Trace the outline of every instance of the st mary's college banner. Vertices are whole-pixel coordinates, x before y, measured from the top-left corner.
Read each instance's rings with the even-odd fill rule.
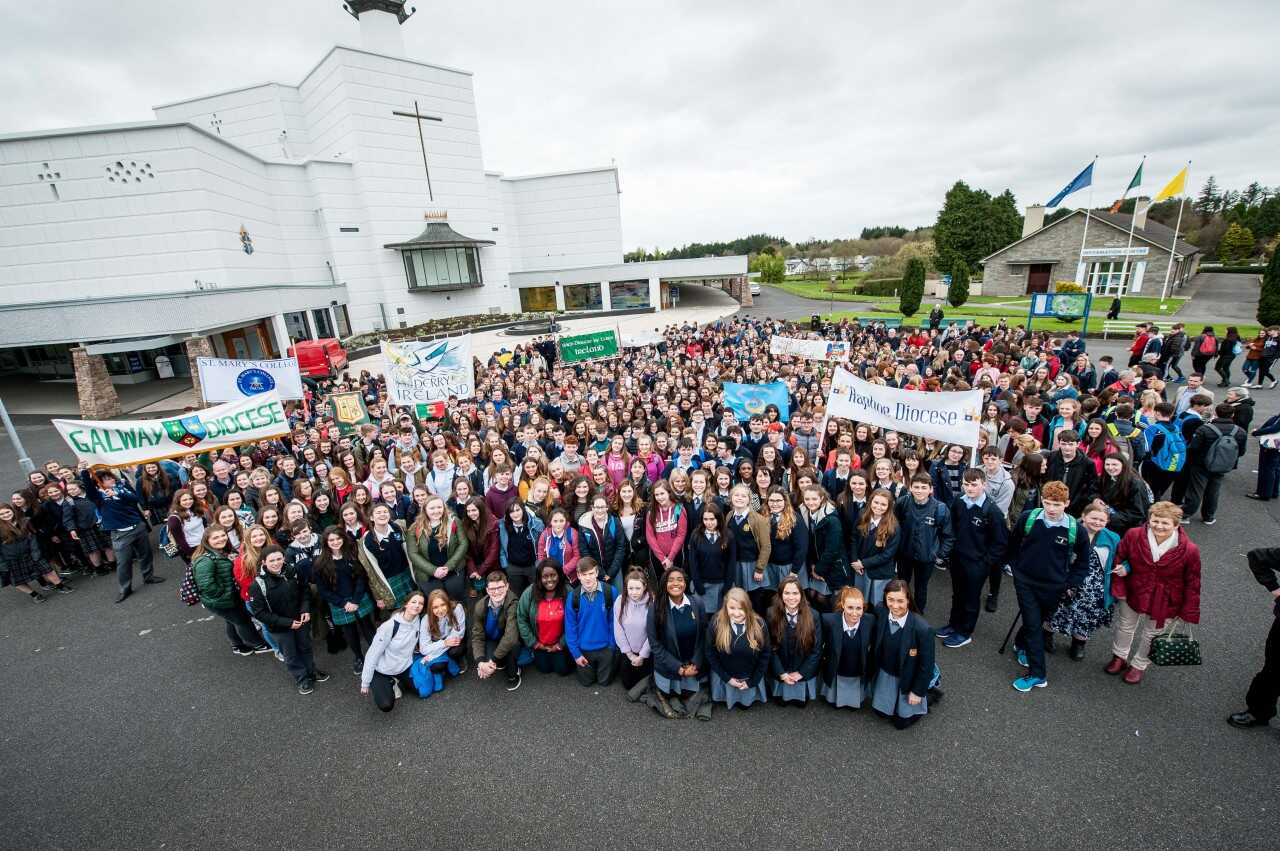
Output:
[[[279,395],[273,391],[177,417],[145,420],[86,421],[55,419],[51,421],[77,458],[90,464],[117,467],[206,452],[285,435],[291,430]]]
[[[981,390],[953,392],[929,392],[905,390],[869,383],[842,368],[836,367],[826,411],[828,417],[840,417],[929,438],[970,447],[977,445],[983,396]]]
[[[846,341],[796,338],[774,335],[770,339],[770,354],[797,356],[812,360],[837,361],[847,361],[850,355],[851,344]]]
[[[473,398],[475,394],[474,371],[470,335],[433,341],[394,343],[385,340],[381,343],[389,400],[396,405],[414,405],[448,400],[451,396],[461,399]]]
[[[242,399],[275,390],[282,399],[303,399],[304,393],[297,360],[293,358],[277,360],[243,360],[201,357],[196,359],[203,398],[208,402],[224,402]]]

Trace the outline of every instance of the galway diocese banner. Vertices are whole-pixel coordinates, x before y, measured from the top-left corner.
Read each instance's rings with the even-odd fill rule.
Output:
[[[371,422],[362,394],[358,391],[330,394],[327,400],[329,404],[340,435],[346,436],[356,433],[361,425]]]
[[[745,384],[726,382],[722,385],[724,405],[730,408],[739,420],[747,420],[753,415],[763,415],[767,406],[771,404],[778,406],[781,421],[785,422],[789,420],[789,393],[785,383],[779,381],[763,384]]]
[[[812,360],[845,361],[850,357],[850,343],[843,341],[804,339],[773,335],[770,340],[770,354],[797,356]]]
[[[277,360],[241,360],[199,357],[197,363],[202,395],[206,402],[224,402],[237,400],[276,390],[282,399],[300,399],[304,397],[302,383],[297,360],[293,358]]]
[[[272,391],[245,399],[177,417],[147,420],[89,421],[55,419],[51,422],[79,459],[92,465],[117,467],[211,451],[286,435],[290,427],[278,394]]]
[[[450,396],[462,399],[474,397],[475,389],[471,342],[469,335],[434,341],[394,343],[385,340],[381,343],[389,399],[393,404],[407,406],[447,400]]]
[[[827,416],[845,418],[949,443],[972,447],[977,446],[981,408],[983,399],[981,390],[953,392],[929,392],[905,390],[869,383],[842,368],[836,367],[826,410]]]

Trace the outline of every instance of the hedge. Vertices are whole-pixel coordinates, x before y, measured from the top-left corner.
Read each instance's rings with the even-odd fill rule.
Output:
[[[855,290],[869,296],[896,296],[902,283],[902,279],[887,279],[865,280]]]
[[[1219,266],[1215,265],[1201,264],[1198,271],[1209,273],[1248,274],[1252,274],[1261,275],[1266,269],[1266,265],[1225,265]]]

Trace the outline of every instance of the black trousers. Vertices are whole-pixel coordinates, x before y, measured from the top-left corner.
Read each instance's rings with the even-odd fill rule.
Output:
[[[989,570],[987,579],[989,586],[989,590],[992,595],[999,595],[1004,576],[1003,565],[996,564],[991,566]]]
[[[357,618],[354,622],[342,625],[339,627],[348,646],[356,660],[364,658],[364,647],[372,642],[375,633],[375,629],[369,616]]]
[[[1204,520],[1212,520],[1216,515],[1222,482],[1225,474],[1211,473],[1198,464],[1188,470],[1188,483],[1182,506],[1184,517],[1192,519],[1199,509]]]
[[[234,649],[241,650],[250,650],[263,646],[264,643],[260,634],[252,622],[248,613],[239,600],[238,595],[235,603],[230,609],[208,608],[208,611],[224,620],[226,634]]]
[[[589,664],[585,668],[574,663],[574,673],[580,685],[589,687],[598,684],[607,687],[612,681],[618,657],[616,649],[609,647],[597,650],[583,650],[582,655],[588,659]]]
[[[1158,501],[1162,499],[1165,493],[1175,482],[1179,476],[1179,472],[1173,472],[1162,469],[1149,460],[1144,460],[1141,467],[1141,473],[1142,477],[1152,489],[1154,499]]]
[[[637,666],[632,664],[630,660],[625,654],[619,653],[617,663],[618,674],[624,689],[628,691],[634,687],[643,679],[651,675],[652,671],[652,657],[646,657],[641,665]]]
[[[1276,716],[1276,700],[1280,699],[1280,616],[1271,622],[1271,631],[1267,633],[1267,648],[1263,657],[1262,670],[1257,673],[1249,685],[1249,692],[1245,697],[1245,702],[1249,707],[1249,714],[1268,722]]]
[[[492,655],[497,646],[498,642],[486,638],[485,647],[485,658],[475,660],[478,663],[487,659],[495,662],[504,673],[508,683],[512,683],[520,678],[520,669],[518,665],[518,657],[520,653],[520,649],[518,645],[502,659],[495,659]]]
[[[445,590],[451,600],[460,602],[468,599],[466,595],[466,581],[461,569],[448,573],[442,581],[433,577],[422,583],[420,587],[424,594],[429,596],[432,591],[439,589]]]
[[[971,637],[976,627],[981,606],[981,597],[984,583],[989,577],[989,572],[984,559],[957,558],[952,560],[950,570],[952,585],[952,601],[949,624],[956,633]]]
[[[506,571],[511,591],[518,600],[524,590],[534,581],[534,565],[523,566],[517,565],[508,565]]]
[[[1060,587],[1046,587],[1022,581],[1015,575],[1014,582],[1022,618],[1022,622],[1014,644],[1026,652],[1030,675],[1034,677],[1047,678],[1045,656],[1043,623],[1051,617],[1058,607],[1064,589]]]
[[[575,666],[573,660],[569,657],[567,649],[562,649],[554,652],[538,649],[533,650],[533,662],[537,670],[545,674],[554,673],[563,676],[567,676]]]
[[[383,712],[389,712],[394,708],[396,700],[394,692],[394,685],[397,681],[401,687],[402,693],[418,694],[408,670],[394,676],[375,671],[370,686],[370,691],[373,701],[379,710]]]
[[[314,678],[316,669],[313,655],[310,623],[296,630],[274,631],[270,632],[284,657],[285,666],[297,685]]]
[[[926,609],[929,582],[935,570],[935,564],[931,561],[919,561],[908,558],[904,558],[899,561],[898,568],[898,576],[912,585],[914,600],[919,613],[923,615]]]

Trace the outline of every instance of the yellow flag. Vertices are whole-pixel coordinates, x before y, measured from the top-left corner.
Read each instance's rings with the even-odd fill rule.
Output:
[[[1154,198],[1152,204],[1182,194],[1185,188],[1187,173],[1188,169],[1185,166]]]

